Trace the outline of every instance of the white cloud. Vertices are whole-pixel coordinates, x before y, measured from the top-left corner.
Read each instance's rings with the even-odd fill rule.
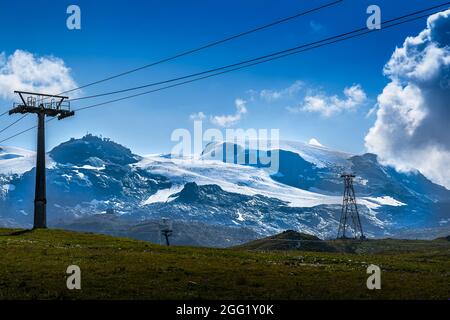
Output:
[[[313,138],[312,137],[309,141],[309,144],[313,146],[323,147],[323,146],[317,139]]]
[[[376,114],[376,113],[378,106],[377,104],[374,106],[367,112],[366,117],[366,118],[370,118],[372,115]]]
[[[65,64],[63,60],[52,56],[42,57],[36,56],[29,52],[20,50],[16,50],[13,54],[7,57],[5,53],[0,53],[0,97],[6,99],[13,99],[15,90],[39,92],[44,93],[57,94],[64,91],[69,90],[77,86],[70,74],[70,70]]]
[[[192,114],[189,116],[192,121],[197,121],[201,120],[200,121],[205,119],[206,117],[206,115],[202,112],[200,110],[200,112]]]
[[[246,101],[239,98],[235,100],[236,111],[235,114],[229,115],[225,115],[215,116],[211,117],[211,122],[219,126],[224,127],[228,127],[233,125],[240,121],[243,115],[247,113]]]
[[[287,108],[292,112],[303,112],[318,113],[326,117],[330,117],[344,111],[355,110],[365,103],[367,100],[367,95],[361,87],[360,85],[353,85],[353,86],[345,88],[343,93],[344,97],[342,98],[336,95],[330,96],[323,94],[309,95],[305,96],[299,106],[294,108]]]
[[[260,92],[260,95],[261,99],[266,100],[264,101],[270,102],[284,98],[289,97],[291,97],[300,91],[304,84],[302,81],[295,81],[293,84],[288,87],[281,90],[273,90],[265,89]]]
[[[430,179],[435,182],[450,188],[450,132],[449,127],[450,119],[450,10],[428,17],[427,28],[415,37],[408,37],[401,48],[396,49],[384,69],[384,74],[392,80],[378,97],[377,119],[365,138],[367,150],[377,154],[382,162],[393,166],[400,170],[407,171],[417,169]]]

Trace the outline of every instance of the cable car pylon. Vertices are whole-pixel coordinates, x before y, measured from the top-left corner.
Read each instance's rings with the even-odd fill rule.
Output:
[[[40,229],[47,227],[46,205],[47,203],[46,194],[46,175],[45,152],[45,116],[56,117],[60,120],[74,115],[74,111],[70,111],[70,103],[67,101],[68,97],[30,92],[20,91],[15,91],[19,96],[22,102],[13,104],[13,108],[9,111],[9,115],[16,114],[37,114],[38,118],[37,150],[36,169],[36,182],[35,189],[34,212],[34,220],[33,229]]]

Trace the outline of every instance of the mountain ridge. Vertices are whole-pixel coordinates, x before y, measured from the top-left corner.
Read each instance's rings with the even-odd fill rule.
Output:
[[[450,207],[450,192],[444,188],[434,184],[419,173],[404,174],[379,164],[374,154],[352,155],[347,160],[344,153],[299,143],[283,143],[288,150],[279,150],[280,164],[277,174],[271,173],[263,166],[248,163],[238,164],[224,162],[219,148],[225,144],[211,144],[204,150],[201,159],[180,158],[157,155],[143,157],[135,154],[129,149],[108,139],[88,135],[80,139],[72,139],[56,147],[49,152],[48,170],[49,221],[82,219],[111,210],[117,215],[129,221],[139,222],[166,217],[179,221],[204,223],[217,228],[249,228],[261,236],[265,236],[293,228],[298,231],[311,233],[323,238],[333,237],[337,228],[342,198],[342,182],[339,177],[344,164],[357,173],[355,183],[360,211],[368,234],[372,237],[392,236],[403,229],[444,228],[450,223],[446,209]],[[34,186],[34,168],[10,173],[0,170],[0,182],[2,190],[0,224],[27,226],[31,223]],[[21,157],[0,159],[0,167],[27,158],[28,166],[33,153],[22,152]],[[240,148],[247,155],[262,151]],[[216,159],[211,158],[212,150],[216,152]]]

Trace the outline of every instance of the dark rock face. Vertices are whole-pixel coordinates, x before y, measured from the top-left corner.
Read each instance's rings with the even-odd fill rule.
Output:
[[[127,148],[108,139],[95,136],[89,134],[80,139],[72,139],[67,142],[63,143],[56,147],[50,152],[50,156],[57,162],[61,164],[85,165],[100,166],[105,163],[110,163],[120,165],[126,165],[134,163],[140,160],[139,156],[135,155]]]
[[[316,241],[320,241],[321,239],[313,235],[302,233],[297,232],[293,230],[287,230],[279,234],[274,236],[271,238],[278,239],[297,240],[305,240]]]

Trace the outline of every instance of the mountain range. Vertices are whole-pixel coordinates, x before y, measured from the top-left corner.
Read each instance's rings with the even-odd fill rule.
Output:
[[[354,185],[364,230],[368,237],[436,238],[450,234],[450,191],[430,181],[419,172],[398,172],[394,168],[382,165],[374,154],[354,155],[300,142],[281,141],[276,150],[249,147],[235,142],[215,142],[207,145],[201,155],[193,157],[177,157],[166,154],[143,156],[134,154],[131,150],[108,139],[89,134],[79,139],[72,139],[53,148],[47,155],[47,178],[48,220],[51,227],[119,235],[156,242],[160,241],[159,227],[163,218],[168,218],[173,224],[172,244],[217,246],[222,247],[236,245],[257,238],[291,230],[309,234],[325,239],[336,236],[342,201],[343,183],[340,177],[342,172],[356,173]],[[33,214],[35,153],[18,148],[0,147],[0,227],[32,227]],[[277,172],[272,172],[260,162],[250,163],[251,155],[275,152],[280,156]],[[246,160],[238,165],[235,160],[240,154]]]

